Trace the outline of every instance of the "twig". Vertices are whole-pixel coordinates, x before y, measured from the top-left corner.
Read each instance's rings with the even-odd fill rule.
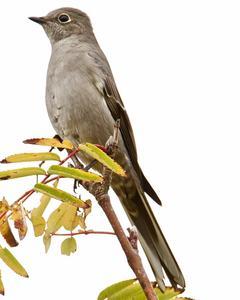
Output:
[[[108,235],[115,235],[115,236],[117,235],[113,232],[101,231],[87,230],[83,230],[78,232],[64,233],[51,233],[52,236],[68,236],[85,235],[93,234]]]
[[[96,199],[103,210],[109,221],[118,239],[127,258],[129,264],[136,276],[148,300],[157,300],[157,297],[154,291],[152,284],[148,278],[143,266],[141,259],[136,250],[136,247],[133,246],[125,234],[116,214],[115,213],[111,204],[109,195],[108,194],[108,190],[111,183],[112,171],[103,166],[103,182],[99,183],[89,184],[89,182],[80,182],[86,190],[93,194]],[[117,149],[120,122],[118,120],[115,125],[114,131],[113,140],[111,151],[111,156],[115,157],[114,156]]]

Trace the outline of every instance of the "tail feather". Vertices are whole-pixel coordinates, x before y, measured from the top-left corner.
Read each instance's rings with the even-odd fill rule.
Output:
[[[113,185],[113,188],[119,197],[128,216],[132,224],[135,225],[138,231],[140,242],[145,252],[160,288],[164,290],[164,279],[163,268],[173,287],[177,287],[178,285],[184,288],[185,286],[185,281],[181,271],[174,257],[151,209],[144,193],[139,185],[133,180],[129,180],[129,176],[125,184]]]

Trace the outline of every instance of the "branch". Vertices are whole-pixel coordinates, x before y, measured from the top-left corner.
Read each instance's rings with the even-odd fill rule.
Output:
[[[111,204],[109,195],[108,194],[108,190],[111,183],[112,175],[112,171],[103,166],[103,183],[96,183],[92,184],[88,182],[80,182],[82,186],[90,192],[96,199],[110,222],[115,233],[127,258],[129,264],[136,276],[148,300],[157,300],[157,297],[154,291],[152,284],[148,278],[143,266],[141,259],[136,249],[136,241],[135,242],[134,247],[130,241],[131,239],[136,240],[136,238],[136,236],[132,237],[130,232],[130,240],[126,236],[122,227],[117,217]],[[113,138],[113,142],[110,147],[110,155],[114,158],[117,148],[120,124],[118,120],[115,125]]]

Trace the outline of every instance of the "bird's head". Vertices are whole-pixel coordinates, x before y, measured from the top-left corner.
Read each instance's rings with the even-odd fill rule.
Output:
[[[52,44],[58,41],[66,38],[72,35],[78,35],[82,34],[87,31],[92,31],[91,23],[89,17],[83,12],[77,9],[71,8],[62,8],[52,11],[44,17],[29,17],[29,19],[35,22],[41,24],[44,29]]]

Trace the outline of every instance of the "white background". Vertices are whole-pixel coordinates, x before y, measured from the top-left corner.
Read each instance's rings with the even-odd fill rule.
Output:
[[[46,71],[51,49],[48,40],[40,26],[29,21],[26,17],[44,15],[53,9],[63,6],[71,6],[82,9],[90,15],[97,37],[111,64],[119,89],[132,122],[137,142],[140,162],[146,174],[165,204],[162,208],[152,203],[156,215],[186,278],[187,286],[186,295],[203,300],[237,299],[239,287],[239,211],[240,207],[239,176],[239,141],[240,23],[240,7],[238,1],[163,1],[151,0],[113,1],[109,0],[69,1],[8,1],[1,3],[0,27],[1,35],[0,65],[1,69],[1,104],[0,123],[1,133],[0,142],[1,156],[22,151],[36,151],[44,149],[20,144],[23,139],[34,137],[51,137],[54,133],[46,113],[44,97]],[[30,228],[30,234],[13,252],[30,273],[30,279],[19,278],[1,263],[2,275],[6,290],[6,299],[35,299],[79,299],[94,300],[101,289],[115,282],[134,277],[114,236],[84,236],[78,238],[78,252],[70,257],[61,256],[59,248],[61,239],[56,237],[49,252],[45,255],[41,238],[35,239]],[[22,192],[33,184],[33,180],[20,180],[0,183],[0,196],[5,195],[10,202],[14,201]],[[104,216],[95,203],[93,213],[89,220],[89,228],[100,229],[110,229]],[[126,229],[128,222],[117,200],[113,195],[113,203]],[[33,206],[38,204],[39,196],[28,201]],[[0,166],[2,171],[7,166]],[[5,244],[1,238],[1,245]]]

